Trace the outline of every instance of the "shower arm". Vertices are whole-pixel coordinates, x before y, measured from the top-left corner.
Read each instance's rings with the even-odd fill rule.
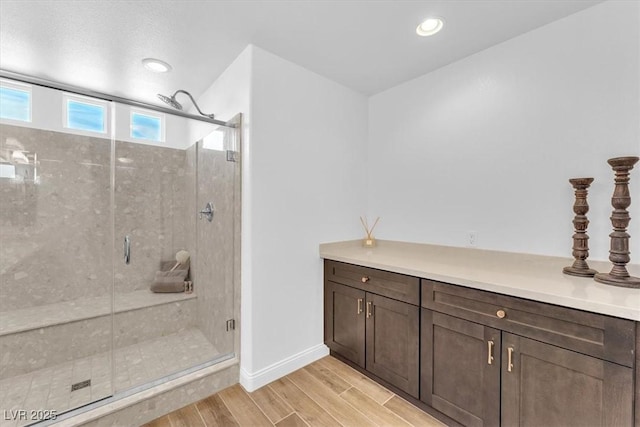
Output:
[[[214,114],[207,114],[201,111],[196,101],[190,93],[184,90],[178,90],[173,94],[172,98],[176,99],[175,98],[175,97],[178,93],[182,93],[185,94],[191,99],[192,103],[200,114],[203,116],[208,117],[212,119],[214,119]]]

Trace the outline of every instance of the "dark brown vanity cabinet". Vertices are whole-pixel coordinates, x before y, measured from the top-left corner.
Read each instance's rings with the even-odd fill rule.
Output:
[[[349,360],[364,368],[365,364],[365,317],[364,312],[365,292],[357,289],[335,283],[329,282],[325,284],[325,343],[334,351]]]
[[[366,349],[366,370],[413,396],[419,398],[419,307],[374,294],[367,293]]]
[[[326,260],[325,267],[325,342],[334,353],[356,364],[369,372],[417,398],[419,389],[419,280],[401,275]]]
[[[502,425],[507,426],[633,426],[633,369],[583,354],[508,333],[503,333],[502,362]]]
[[[421,400],[465,426],[633,426],[634,322],[431,281],[423,280],[422,297],[422,355]]]
[[[637,322],[470,288],[327,260],[325,264],[325,341],[335,355],[352,362],[373,378],[380,379],[415,398],[413,402],[448,423],[475,427],[520,426],[545,427],[640,426],[640,329]]]
[[[466,426],[500,426],[500,365],[501,334],[500,330],[422,308],[422,350],[421,401]]]

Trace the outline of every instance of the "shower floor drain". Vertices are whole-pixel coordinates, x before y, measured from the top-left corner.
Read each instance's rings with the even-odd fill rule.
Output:
[[[91,385],[91,380],[89,379],[84,381],[83,381],[73,384],[72,383],[71,390],[72,392],[77,390],[85,388]]]

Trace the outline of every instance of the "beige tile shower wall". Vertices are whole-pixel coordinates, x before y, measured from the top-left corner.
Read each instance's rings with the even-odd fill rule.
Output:
[[[104,316],[96,318],[1,336],[0,341],[0,349],[3,357],[0,361],[0,379],[11,378],[41,369],[50,367],[76,359],[110,351],[112,342],[111,338],[112,324],[110,316]]]
[[[192,328],[196,323],[196,301],[192,299],[183,301],[119,313],[115,314],[113,324],[110,316],[104,316],[11,334],[0,337],[0,379],[13,377],[81,358],[91,356],[109,351],[113,342],[115,348],[121,348]],[[115,334],[112,342],[112,325],[115,329]],[[115,371],[119,371],[118,365]]]
[[[36,174],[38,179],[34,182],[32,167],[26,168],[30,176],[23,182],[7,178],[0,178],[0,297],[0,312],[87,297],[103,295],[111,291],[111,259],[112,247],[110,207],[110,140],[4,125],[0,127],[0,154],[3,158],[15,156],[14,152],[24,152],[28,157],[37,156]]]
[[[114,317],[114,348],[120,348],[189,329],[197,326],[196,313],[196,299],[182,301],[118,313]]]
[[[194,208],[186,206],[188,186],[185,175],[186,151],[116,141],[115,202],[115,243],[112,239],[110,199],[110,140],[6,125],[0,125],[0,156],[10,157],[14,151],[24,151],[29,156],[37,155],[37,181],[29,180],[22,182],[10,179],[0,179],[0,312],[87,297],[110,294],[112,284],[112,253],[115,246],[115,287],[117,294],[148,288],[161,261],[174,259],[176,251],[187,247],[188,224]],[[122,260],[122,240],[127,233],[132,238],[132,263],[126,267]]]
[[[148,289],[162,260],[173,260],[178,249],[187,249],[189,229],[187,224],[193,212],[187,205],[187,185],[185,173],[186,151],[117,141],[116,146],[115,199],[115,245],[116,249],[115,270],[115,293],[124,293],[142,289]],[[124,264],[120,250],[125,235],[131,235],[131,262],[128,266]]]
[[[215,215],[211,223],[205,220],[197,220],[197,245],[198,249],[197,268],[197,281],[193,284],[197,293],[198,316],[200,328],[209,341],[222,353],[234,351],[233,341],[234,333],[225,331],[225,321],[234,317],[234,269],[236,265],[234,261],[236,243],[234,230],[236,215],[236,191],[238,178],[237,163],[226,161],[226,152],[199,148],[198,153],[198,185],[197,189],[198,206],[203,206],[209,201],[214,204]]]

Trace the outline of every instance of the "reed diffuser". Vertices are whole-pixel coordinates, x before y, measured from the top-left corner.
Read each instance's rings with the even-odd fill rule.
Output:
[[[366,237],[363,241],[363,246],[368,247],[374,247],[376,243],[375,239],[372,234],[380,218],[380,217],[377,218],[371,228],[369,228],[366,218],[360,217],[360,220],[364,228],[366,233]]]

